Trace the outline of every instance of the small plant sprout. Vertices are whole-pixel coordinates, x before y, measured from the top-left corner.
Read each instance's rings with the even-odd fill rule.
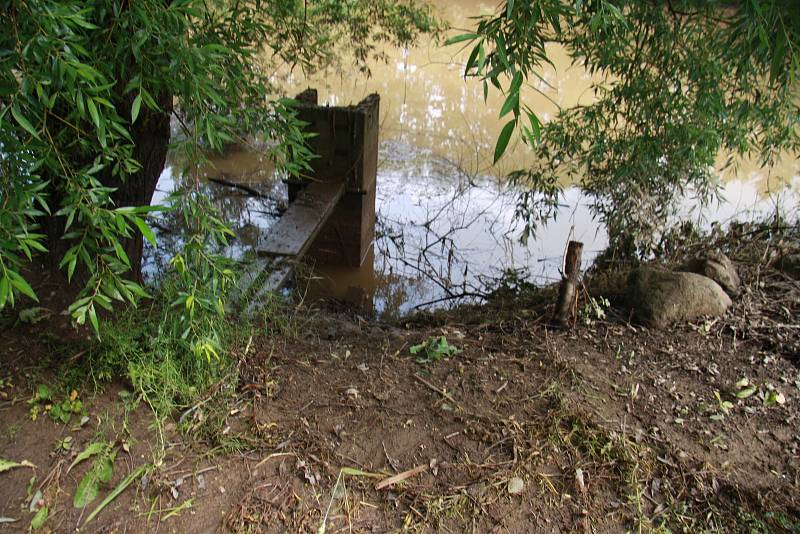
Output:
[[[735,395],[737,399],[743,400],[758,394],[758,398],[762,400],[764,406],[781,405],[786,404],[786,397],[771,384],[764,384],[765,390],[759,388],[758,384],[752,384],[746,376],[735,383]]]
[[[11,391],[14,387],[14,385],[11,378],[0,378],[0,399],[5,400],[9,399],[10,394],[12,393]]]
[[[748,398],[753,395],[757,391],[757,387],[751,386],[749,381],[747,377],[743,377],[743,378],[736,382],[735,386],[737,390],[735,395],[737,399],[744,399]]]
[[[67,436],[62,439],[58,440],[55,448],[56,452],[68,452],[71,450],[73,442],[73,436]]]
[[[698,328],[697,326],[697,331],[702,335],[708,335],[711,331],[713,327],[718,321],[718,319],[710,320],[706,319]]]
[[[719,391],[715,390],[714,392],[714,396],[718,404],[719,412],[709,417],[715,421],[719,421],[723,420],[725,415],[729,413],[729,411],[735,406],[732,402],[722,399]]]
[[[747,377],[743,377],[743,378],[736,382],[735,386],[737,389],[741,389],[746,387],[749,385],[749,381]]]
[[[590,297],[579,314],[586,325],[592,325],[597,321],[601,321],[605,320],[607,316],[606,311],[610,306],[610,301],[604,297],[597,297],[599,298]]]
[[[40,413],[46,413],[55,421],[67,425],[73,414],[77,415],[83,413],[83,403],[78,397],[78,391],[72,390],[68,396],[58,402],[49,387],[43,384],[37,386],[36,393],[32,399],[27,402],[31,405],[30,414],[31,420],[36,421]]]
[[[444,357],[450,357],[462,351],[450,344],[445,336],[435,336],[422,343],[411,347],[409,352],[413,355],[418,355],[416,362],[422,364],[438,361]]]
[[[764,397],[763,402],[765,406],[782,405],[786,404],[786,397],[771,384],[767,384],[767,391]]]

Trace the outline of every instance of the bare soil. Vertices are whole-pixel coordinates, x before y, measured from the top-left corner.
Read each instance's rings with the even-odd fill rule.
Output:
[[[605,320],[578,321],[571,330],[547,327],[549,294],[417,317],[397,324],[369,322],[330,312],[301,310],[289,335],[256,335],[241,349],[235,397],[198,396],[197,404],[158,433],[143,402],[127,411],[118,394],[126,385],[107,386],[95,395],[81,393],[91,419],[82,426],[58,424],[45,416],[31,422],[29,401],[38,382],[58,378],[30,362],[46,358],[53,345],[29,327],[4,333],[0,346],[3,386],[0,393],[0,458],[35,464],[0,473],[0,516],[19,520],[0,526],[10,531],[28,530],[30,496],[39,488],[51,513],[42,531],[125,532],[619,532],[800,532],[800,373],[796,348],[800,284],[772,268],[742,268],[747,290],[726,318],[655,331],[629,324],[621,308]],[[89,462],[66,471],[78,452],[98,436],[126,443],[116,458],[113,478],[87,510],[72,507],[72,498]],[[161,464],[111,502],[91,523],[83,526],[88,513],[126,474],[155,458],[163,442],[166,452]],[[461,352],[437,361],[419,364],[409,348],[433,336],[443,336]],[[66,436],[74,438],[70,451],[56,451],[56,444]],[[788,311],[781,320],[773,314],[776,301]],[[757,325],[771,324],[772,337]]]

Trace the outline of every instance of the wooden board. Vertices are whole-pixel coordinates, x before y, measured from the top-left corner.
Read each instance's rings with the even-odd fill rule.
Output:
[[[279,290],[290,278],[295,260],[303,256],[330,216],[345,192],[345,183],[312,182],[298,194],[297,198],[283,215],[271,228],[264,244],[257,249],[258,258],[246,268],[239,281],[239,287],[234,300],[248,313],[252,313],[267,292]]]
[[[256,288],[254,293],[250,297],[246,305],[245,313],[252,314],[260,305],[268,293],[280,290],[288,281],[292,274],[293,268],[293,264],[285,261],[279,261],[273,263],[270,267],[271,271],[267,276],[260,288]]]
[[[253,311],[268,292],[278,291],[289,280],[295,263],[284,258],[258,258],[246,266],[237,283],[237,288],[231,292],[231,300],[236,309],[242,309],[248,313]]]
[[[264,244],[258,248],[258,255],[294,257],[299,258],[306,252],[330,215],[345,191],[345,182],[312,182],[300,192],[296,200],[290,204],[289,208],[279,220],[269,229],[269,233]]]

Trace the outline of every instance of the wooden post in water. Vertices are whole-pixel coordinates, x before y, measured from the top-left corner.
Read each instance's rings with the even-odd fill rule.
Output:
[[[312,171],[309,178],[289,182],[289,208],[275,224],[257,251],[257,259],[247,268],[240,298],[250,308],[257,304],[263,292],[277,290],[287,281],[292,271],[292,262],[306,256],[311,256],[321,263],[358,267],[368,258],[374,242],[376,216],[375,209],[379,121],[379,98],[377,94],[369,96],[356,106],[340,107],[322,107],[317,105],[317,91],[311,89],[297,96],[300,119],[308,123],[307,129],[316,135],[309,140],[312,149],[319,157],[311,161]]]
[[[553,319],[555,323],[563,327],[567,327],[575,311],[576,298],[579,281],[581,260],[583,247],[583,243],[575,241],[570,241],[568,247],[564,265],[564,271],[554,315]]]
[[[374,242],[376,215],[375,210],[379,133],[379,109],[380,97],[376,94],[370,95],[357,105],[344,107],[318,106],[317,90],[310,89],[295,97],[300,103],[298,117],[308,123],[307,130],[316,135],[309,140],[309,145],[319,157],[310,162],[313,170],[310,181],[333,182],[345,182],[345,193],[310,248],[308,255],[320,263],[358,267],[363,263]],[[289,183],[289,197],[291,202],[307,183]]]

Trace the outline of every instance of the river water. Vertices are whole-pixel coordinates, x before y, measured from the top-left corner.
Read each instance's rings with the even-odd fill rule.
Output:
[[[317,266],[301,288],[310,298],[324,296],[351,301],[379,314],[399,315],[421,306],[455,304],[458,294],[474,298],[486,290],[486,282],[510,270],[534,283],[543,284],[559,279],[562,255],[569,238],[585,243],[584,261],[586,265],[607,245],[607,235],[588,209],[589,200],[576,188],[567,186],[558,217],[525,246],[518,241],[521,227],[514,222],[515,192],[504,186],[502,178],[508,171],[525,165],[529,157],[525,145],[513,146],[497,166],[491,166],[494,143],[505,121],[499,119],[500,97],[492,94],[485,104],[481,83],[460,76],[469,51],[425,41],[412,50],[384,50],[389,61],[371,63],[371,76],[357,76],[332,69],[307,78],[291,72],[276,76],[276,81],[293,95],[308,87],[318,88],[322,104],[345,105],[356,103],[374,91],[381,95],[381,139],[377,185],[378,234],[373,251],[360,270]],[[201,173],[254,187],[270,198],[249,198],[232,189],[211,185],[207,189],[237,228],[239,238],[231,253],[238,256],[257,246],[276,219],[276,214],[286,201],[286,191],[266,157],[256,151],[238,151],[216,159]],[[724,200],[700,210],[692,199],[685,199],[684,214],[702,225],[750,219],[772,213],[778,205],[789,210],[797,209],[800,189],[800,160],[786,157],[774,167],[766,170],[746,160],[719,175],[724,185]],[[571,66],[563,50],[549,49],[555,67],[546,69],[538,86],[526,88],[522,96],[545,122],[560,108],[592,100],[591,78],[581,67]],[[437,3],[437,11],[456,28],[469,29],[471,16],[492,11],[494,4],[468,0],[451,0]],[[156,202],[174,187],[176,178],[171,164],[163,173]],[[150,254],[150,271],[159,257]]]

